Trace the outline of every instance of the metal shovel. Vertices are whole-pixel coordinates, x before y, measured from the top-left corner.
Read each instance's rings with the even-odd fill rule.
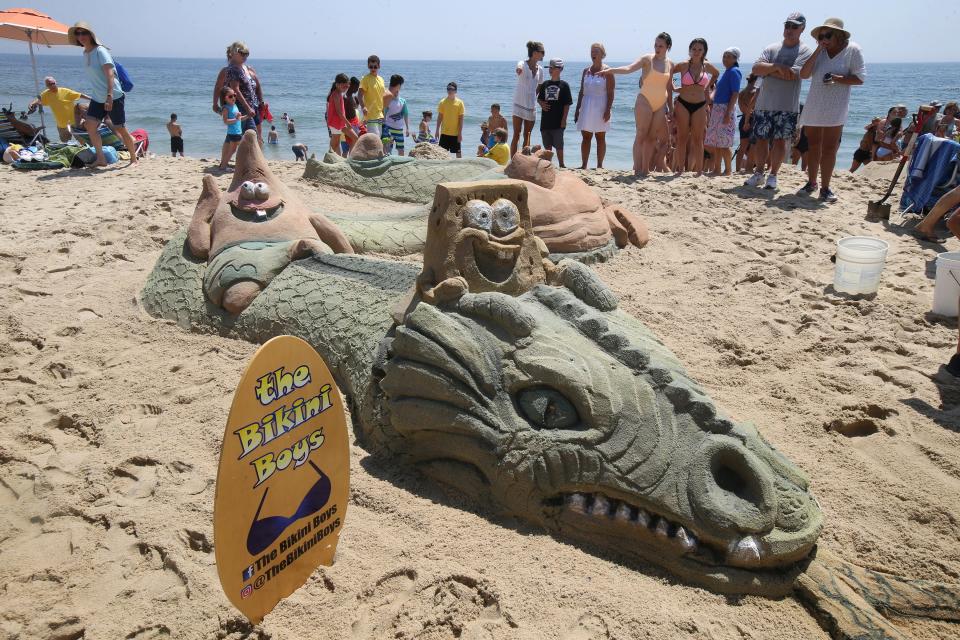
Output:
[[[879,201],[872,201],[868,202],[868,216],[873,219],[884,220],[889,220],[891,211],[891,205],[886,203],[886,201],[892,193],[899,179],[904,167],[911,156],[917,137],[916,132],[913,132],[904,151],[897,169],[888,189],[884,196]]]

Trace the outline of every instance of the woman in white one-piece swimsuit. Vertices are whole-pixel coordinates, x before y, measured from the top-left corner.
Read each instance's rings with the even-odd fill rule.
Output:
[[[597,168],[601,168],[606,152],[605,133],[609,130],[611,113],[615,87],[615,80],[612,75],[602,76],[596,74],[600,71],[609,67],[602,62],[606,54],[605,49],[601,43],[593,43],[590,52],[592,65],[584,70],[574,118],[582,137],[581,150],[582,160],[581,169],[587,169],[592,136],[596,136],[597,144]]]

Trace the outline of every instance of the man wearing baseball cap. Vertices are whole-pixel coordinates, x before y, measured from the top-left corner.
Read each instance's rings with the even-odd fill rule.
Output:
[[[569,83],[559,78],[565,64],[561,58],[550,59],[549,66],[550,79],[542,83],[538,92],[537,98],[542,110],[540,131],[544,148],[548,150],[556,149],[558,161],[561,168],[565,167],[563,153],[564,143],[563,138],[570,106],[573,102]]]
[[[760,140],[760,144],[753,145],[757,170],[744,184],[756,188],[764,184],[764,169],[769,151],[770,155],[770,173],[765,182],[765,189],[777,189],[777,174],[785,156],[787,139],[792,139],[797,126],[801,85],[800,70],[812,53],[811,49],[799,41],[806,25],[806,19],[800,12],[793,12],[784,21],[783,41],[766,46],[752,70],[753,74],[764,79],[758,95],[752,121],[753,127],[752,139]],[[773,143],[770,150],[769,140]]]

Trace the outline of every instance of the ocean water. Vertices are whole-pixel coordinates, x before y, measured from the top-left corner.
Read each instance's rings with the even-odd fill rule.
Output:
[[[188,156],[218,158],[226,127],[211,108],[213,84],[224,61],[214,59],[142,58],[117,56],[136,83],[126,102],[128,127],[148,130],[152,153],[169,153],[169,138],[165,125],[171,112],[176,112],[184,131],[185,151]],[[250,64],[258,71],[280,135],[280,145],[264,145],[267,158],[294,159],[290,147],[295,141],[307,144],[311,151],[323,152],[329,144],[324,119],[325,99],[334,75],[340,72],[361,77],[366,69],[365,60],[250,60]],[[437,102],[445,96],[445,83],[455,79],[467,110],[464,128],[464,155],[472,155],[480,135],[479,123],[488,116],[491,103],[499,102],[508,121],[515,82],[513,62],[450,61],[387,61],[381,71],[385,78],[396,72],[405,78],[402,94],[409,103],[411,131],[416,129],[422,110],[436,111]],[[853,88],[849,118],[845,127],[837,168],[844,169],[858,143],[864,126],[873,115],[884,115],[891,105],[902,102],[914,110],[918,104],[936,99],[942,101],[960,99],[960,77],[953,63],[900,64],[868,64],[868,77],[865,85]],[[635,128],[632,110],[640,74],[618,77],[605,167],[628,170],[632,165],[631,151]],[[13,104],[16,111],[24,110],[34,90],[29,55],[0,54],[0,105]],[[53,74],[61,85],[85,92],[90,88],[83,69],[83,60],[78,50],[76,56],[37,55],[39,77]],[[565,139],[568,165],[578,164],[580,136],[573,123],[572,107]],[[588,63],[568,61],[563,75],[576,97],[581,71]],[[290,137],[279,118],[284,111],[296,119],[296,134]],[[39,123],[39,114],[34,113],[29,121]],[[539,134],[535,127],[533,139],[539,143]],[[591,157],[591,166],[595,166],[595,150]]]

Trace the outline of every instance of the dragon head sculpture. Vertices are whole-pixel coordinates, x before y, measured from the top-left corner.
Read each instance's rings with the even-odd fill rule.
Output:
[[[585,266],[566,265],[564,286],[538,285],[517,298],[495,292],[465,294],[449,305],[418,304],[395,329],[373,374],[382,398],[377,436],[385,447],[403,455],[440,480],[557,533],[601,546],[606,550],[645,558],[689,579],[723,592],[787,594],[815,545],[823,517],[802,473],[767,443],[752,426],[736,423],[719,414],[712,400],[689,377],[668,349],[638,321],[616,309],[616,298]]]

